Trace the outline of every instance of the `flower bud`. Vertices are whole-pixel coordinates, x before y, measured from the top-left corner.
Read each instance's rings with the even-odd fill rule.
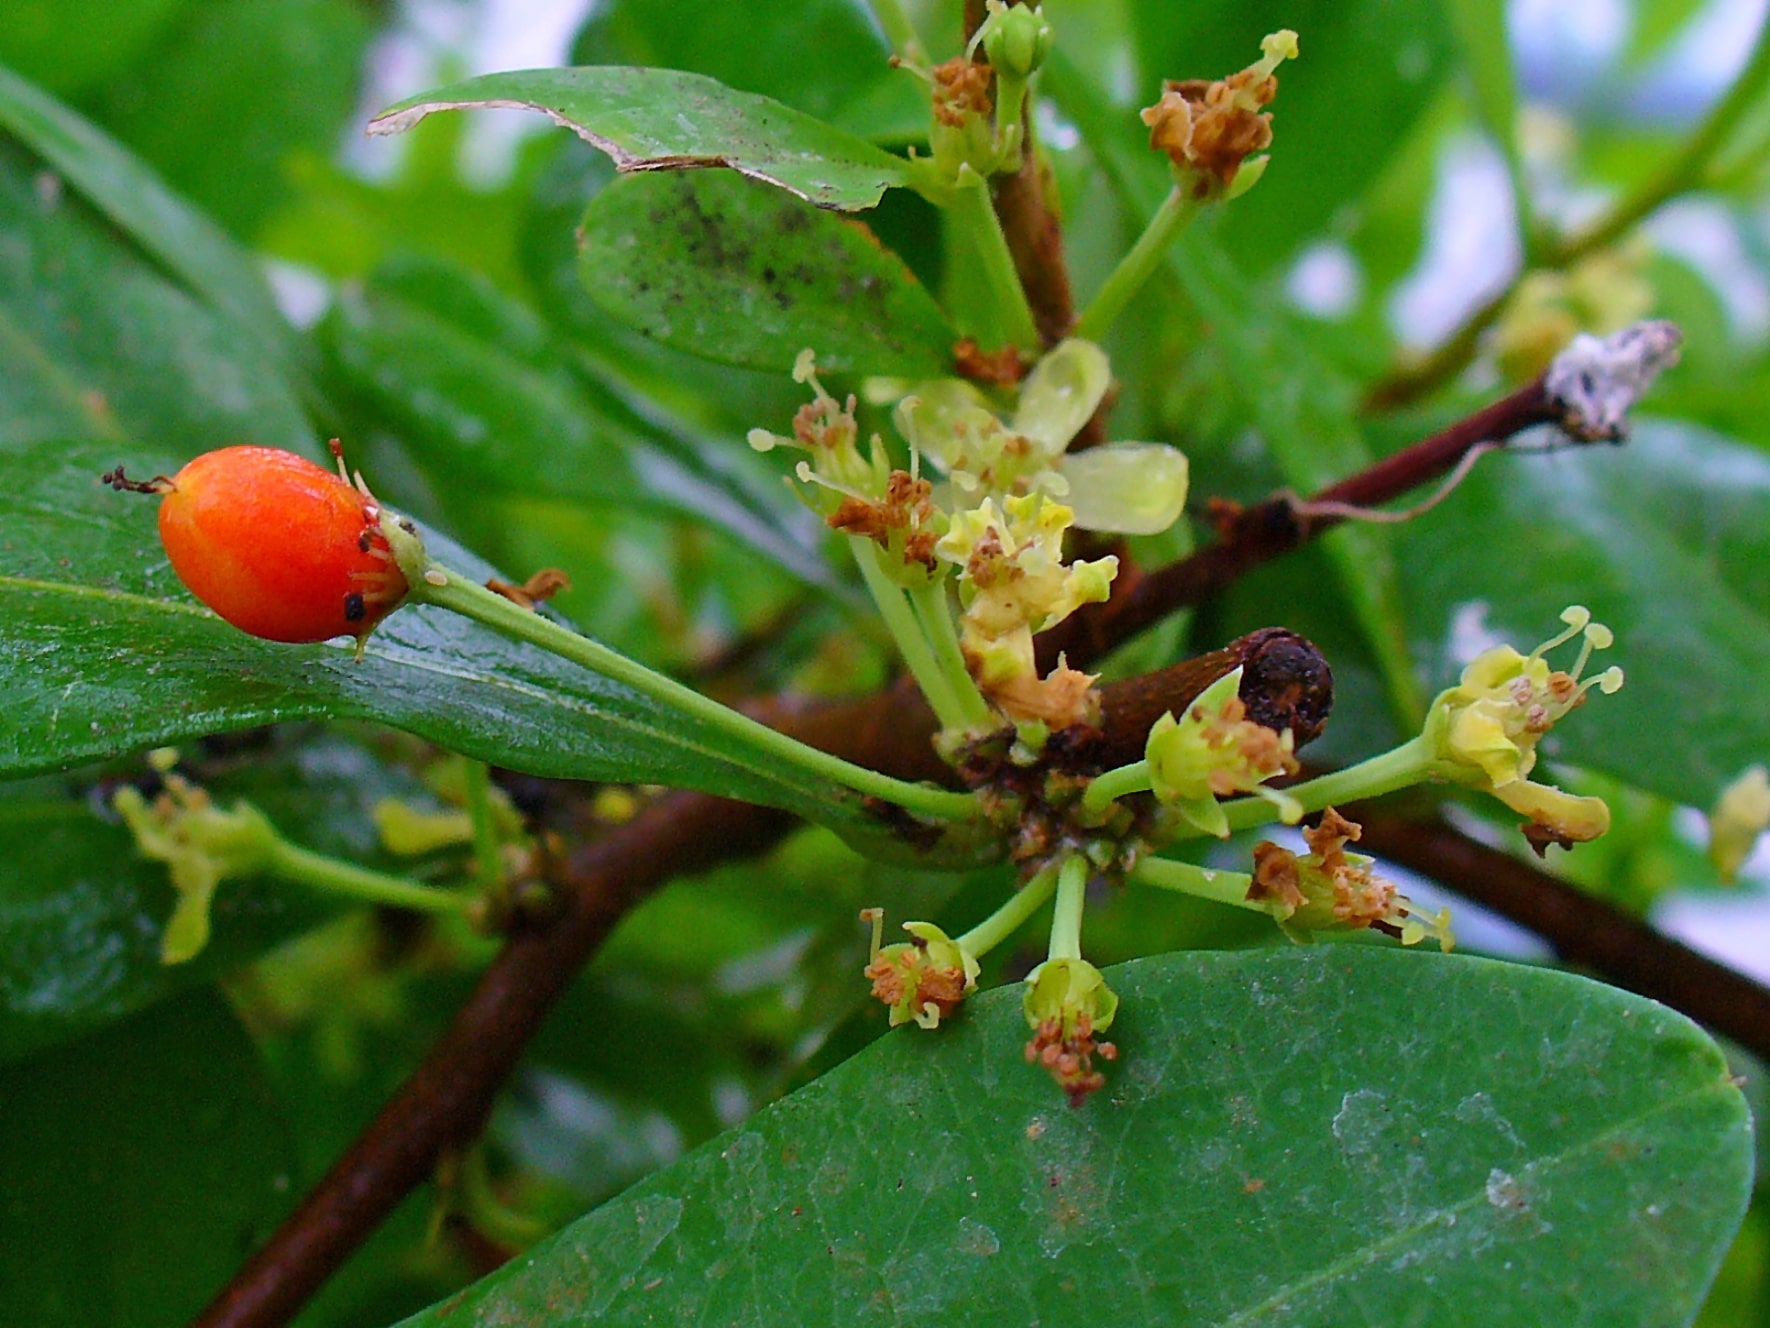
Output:
[[[1005,5],[999,0],[990,0],[988,17],[977,34],[990,65],[1003,77],[1022,82],[1041,68],[1049,56],[1054,44],[1054,31],[1038,9],[1025,5]]]

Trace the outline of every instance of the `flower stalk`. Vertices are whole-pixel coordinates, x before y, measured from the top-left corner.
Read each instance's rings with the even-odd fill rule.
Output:
[[[1101,341],[1120,314],[1160,266],[1169,246],[1203,209],[1204,204],[1175,185],[1147,224],[1131,250],[1122,258],[1078,320],[1072,336],[1089,341]]]
[[[987,179],[967,164],[959,166],[954,186],[934,201],[944,206],[947,214],[974,251],[990,302],[992,326],[981,330],[980,340],[1011,343],[1029,351],[1040,345],[1036,324],[1010,250],[992,203]]]
[[[780,762],[928,817],[947,820],[976,820],[981,810],[976,795],[953,792],[893,778],[836,757],[772,729],[541,615],[521,607],[427,557],[417,536],[402,530],[393,542],[402,562],[415,557],[421,569],[416,576],[408,575],[412,602],[432,604],[462,614],[510,638],[531,644],[627,686],[746,744],[761,757]]]

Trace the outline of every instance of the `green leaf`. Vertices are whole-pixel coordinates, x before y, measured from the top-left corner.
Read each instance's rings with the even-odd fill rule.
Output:
[[[452,1300],[406,1322],[412,1328],[479,1319],[550,1325],[686,1320],[755,1325],[807,1322],[1354,1324],[1483,1322],[1496,1328],[1580,1321],[1642,1328],[1684,1321],[1695,1309],[1745,1208],[1753,1165],[1748,1113],[1720,1051],[1692,1024],[1659,1006],[1567,974],[1359,945],[1165,956],[1107,971],[1124,1002],[1111,1033],[1122,1054],[1105,1091],[1077,1111],[1020,1054],[1027,1035],[1017,989],[991,993],[938,1034],[904,1030],[627,1193]]]
[[[1705,8],[1703,0],[1635,0],[1631,6],[1632,20],[1624,60],[1631,65],[1640,65],[1654,57]]]
[[[1334,375],[1297,333],[1282,310],[1245,280],[1207,234],[1195,233],[1183,238],[1172,253],[1172,264],[1199,315],[1221,347],[1231,380],[1291,489],[1304,496],[1369,466],[1372,456],[1354,419],[1356,401],[1350,385]],[[1392,704],[1403,718],[1423,716],[1423,703],[1406,649],[1397,566],[1386,531],[1350,523],[1325,535],[1324,543],[1343,591],[1382,669]]]
[[[703,74],[735,89],[770,97],[809,115],[836,122],[853,116],[857,105],[867,105],[884,117],[897,108],[920,111],[919,124],[925,132],[928,113],[925,86],[911,73],[888,66],[888,50],[862,8],[845,0],[765,0],[739,5],[703,5],[687,23],[679,0],[614,0],[597,6],[572,48],[573,65],[646,65]]]
[[[291,159],[298,154],[329,154],[355,114],[358,73],[372,33],[366,10],[354,0],[208,0],[157,47],[153,58],[108,83],[92,103],[92,113],[190,199],[237,235],[251,236],[289,192]],[[216,127],[225,126],[231,150],[216,152]]]
[[[400,133],[435,111],[496,107],[538,110],[610,155],[624,172],[722,166],[780,187],[822,207],[853,211],[874,206],[887,188],[906,185],[909,164],[858,138],[764,97],[734,90],[702,76],[670,70],[620,67],[579,67],[489,74],[409,98],[377,116],[368,126],[370,134]]]
[[[263,353],[263,346],[224,305],[192,293],[128,243],[13,143],[0,138],[0,215],[7,217],[5,245],[0,245],[0,445],[62,437],[162,439],[193,451],[247,440],[299,450],[312,450],[312,434],[294,392]]]
[[[111,785],[70,789],[54,778],[0,784],[0,842],[7,844],[7,870],[0,873],[0,961],[0,1063],[120,1018],[168,995],[236,967],[338,910],[340,901],[281,881],[229,880],[215,896],[211,944],[191,963],[167,967],[160,960],[160,935],[175,902],[166,866],[139,856],[128,830],[102,808]],[[224,804],[243,797],[264,812],[286,837],[308,849],[400,870],[380,853],[370,810],[382,797],[421,797],[416,781],[396,775],[362,748],[339,737],[306,735],[305,740],[255,743],[252,764],[227,772],[232,761],[209,762],[198,749],[184,769]]]
[[[469,503],[483,511],[487,495],[524,497],[688,516],[718,526],[809,583],[831,587],[835,579],[821,551],[818,528],[776,484],[768,485],[768,506],[709,465],[697,452],[567,360],[539,318],[474,273],[436,261],[404,260],[385,265],[337,302],[316,333],[345,392],[354,398],[362,419],[395,433],[418,461],[447,508]]]
[[[617,181],[591,201],[580,231],[580,275],[591,296],[615,317],[667,345],[727,364],[785,372],[803,348],[812,347],[823,369],[914,377],[947,372],[956,335],[933,299],[904,265],[860,224],[819,212],[792,198],[734,175],[699,173]]]
[[[1474,103],[1481,119],[1515,167],[1518,154],[1516,128],[1518,90],[1506,20],[1505,0],[1451,0],[1445,10],[1471,84]]]
[[[0,722],[0,776],[55,769],[137,748],[266,723],[318,716],[364,718],[411,732],[442,746],[508,768],[554,777],[672,785],[778,806],[864,838],[882,829],[856,794],[834,783],[777,765],[741,741],[556,656],[513,643],[453,614],[430,608],[403,608],[373,636],[362,661],[339,645],[283,646],[245,636],[200,607],[179,586],[157,544],[152,503],[103,489],[96,476],[121,460],[145,475],[176,468],[170,458],[102,444],[44,444],[0,454],[0,527],[6,531],[7,570],[0,577],[0,683],[10,694]],[[494,571],[445,539],[426,533],[433,556],[481,580]]]
[[[259,270],[220,228],[176,194],[144,164],[87,121],[0,66],[0,125],[42,157],[55,174],[35,177],[35,207],[27,210],[36,227],[16,219],[8,225],[24,235],[61,225],[85,231],[84,210],[58,203],[61,178],[160,266],[249,342],[256,352],[288,374],[295,374],[304,352],[297,337],[278,310]],[[78,286],[86,275],[82,267],[69,271],[47,262],[40,268]],[[7,215],[20,220],[28,214],[8,203]],[[93,311],[81,309],[81,321],[92,321]],[[104,240],[115,246],[115,237],[105,233]]]
[[[60,0],[8,0],[5,23],[0,26],[0,63],[61,95],[73,95],[99,85],[141,60],[165,29],[175,23],[182,13],[195,7],[195,0],[99,0],[73,7]]]
[[[10,1322],[52,1328],[97,1325],[167,1328],[189,1321],[225,1281],[284,1205],[291,1155],[289,1130],[271,1097],[255,1049],[220,995],[206,989],[48,1055],[0,1070],[7,1139],[0,1165],[0,1298]]]
[[[1543,745],[1544,755],[1595,768],[1678,802],[1707,807],[1722,787],[1770,751],[1770,712],[1760,703],[1770,646],[1770,589],[1760,571],[1770,563],[1770,461],[1764,453],[1681,423],[1642,420],[1627,445],[1486,459],[1441,508],[1402,529],[1397,544],[1414,647],[1436,685],[1448,685],[1474,651],[1503,638],[1525,651],[1560,628],[1556,617],[1567,604],[1583,603],[1617,632],[1616,647],[1597,657],[1595,667],[1618,662],[1628,677],[1621,693],[1596,697],[1558,726]]]
[[[1274,137],[1271,165],[1257,187],[1233,206],[1234,226],[1224,245],[1249,271],[1264,271],[1287,260],[1302,243],[1359,206],[1361,195],[1431,100],[1449,66],[1450,39],[1441,4],[1405,0],[1245,0],[1242,4],[1134,5],[1130,8],[1140,47],[1135,105],[1146,106],[1157,100],[1162,79],[1222,78],[1257,60],[1261,36],[1284,27],[1299,33],[1300,58],[1279,70],[1279,94],[1272,106]]]

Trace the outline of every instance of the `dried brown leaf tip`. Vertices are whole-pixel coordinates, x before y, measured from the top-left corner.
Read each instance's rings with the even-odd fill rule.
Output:
[[[1250,163],[1247,159],[1267,149],[1272,143],[1271,115],[1265,111],[1277,94],[1276,68],[1284,60],[1298,56],[1297,34],[1287,28],[1263,39],[1261,60],[1222,80],[1167,81],[1160,101],[1139,114],[1150,130],[1150,148],[1168,154],[1178,181],[1195,198],[1227,197],[1244,192],[1257,179],[1264,162]],[[1252,168],[1237,185],[1245,163]]]
[[[570,580],[564,571],[554,568],[544,568],[519,585],[493,577],[486,582],[486,588],[527,610],[533,610],[536,605],[572,588]]]

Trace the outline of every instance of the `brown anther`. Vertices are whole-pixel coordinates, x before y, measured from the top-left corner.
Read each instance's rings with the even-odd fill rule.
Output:
[[[1197,79],[1165,82],[1162,98],[1139,116],[1151,128],[1150,147],[1169,156],[1175,165],[1199,173],[1197,194],[1200,198],[1229,187],[1246,158],[1272,145],[1271,117],[1260,109],[1271,103],[1277,93],[1277,78],[1250,67],[1215,83]]]
[[[932,573],[936,566],[934,549],[939,537],[927,528],[934,515],[931,481],[895,469],[888,477],[885,498],[876,500],[846,495],[825,521],[831,528],[873,540],[889,550],[892,535],[900,531],[904,536],[902,555],[904,563],[919,563]]]
[[[1076,1016],[1072,1036],[1064,1038],[1062,1020],[1053,1018],[1042,1021],[1023,1050],[1028,1064],[1040,1064],[1050,1073],[1065,1093],[1071,1107],[1079,1108],[1089,1096],[1105,1086],[1105,1075],[1092,1066],[1095,1057],[1108,1061],[1116,1060],[1117,1050],[1115,1043],[1095,1041],[1090,1017],[1086,1013]]]
[[[1570,849],[1576,841],[1564,832],[1552,826],[1536,822],[1527,822],[1521,828],[1522,833],[1539,858],[1546,858],[1547,850],[1550,846],[1559,846],[1565,849]]]
[[[958,375],[971,381],[996,386],[1010,386],[1020,382],[1028,372],[1029,366],[1023,358],[1018,346],[1009,343],[994,351],[986,351],[972,338],[964,337],[953,346],[954,367]]]
[[[935,67],[931,72],[933,82],[932,109],[937,122],[950,127],[962,127],[968,118],[990,115],[993,108],[990,92],[991,72],[987,65],[975,64],[961,55]]]
[[[1249,902],[1271,902],[1277,904],[1287,918],[1306,902],[1299,885],[1296,855],[1271,841],[1261,841],[1255,845],[1252,852],[1254,871],[1246,897]]]

